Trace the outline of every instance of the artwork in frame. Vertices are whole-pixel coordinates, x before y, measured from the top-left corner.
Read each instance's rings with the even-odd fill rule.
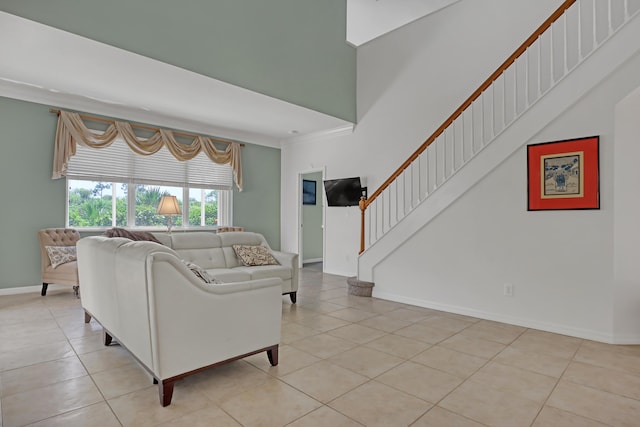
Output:
[[[528,184],[528,210],[600,209],[599,192],[599,136],[588,137],[544,143],[528,145],[527,150]]]
[[[303,180],[302,189],[303,190],[302,195],[304,205],[316,205],[316,181],[312,180]]]

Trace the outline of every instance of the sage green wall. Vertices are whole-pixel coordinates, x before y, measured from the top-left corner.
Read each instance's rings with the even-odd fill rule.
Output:
[[[0,288],[7,288],[40,284],[40,254],[36,231],[41,228],[65,226],[65,180],[51,180],[53,151],[56,123],[56,116],[49,113],[49,107],[0,97],[0,201],[0,221],[3,226],[0,242]]]
[[[243,148],[242,155],[243,180],[244,188],[242,192],[234,191],[233,198],[233,225],[242,226],[247,230],[263,234],[271,247],[276,250],[280,250],[280,166],[281,158],[280,149],[254,145],[248,145]]]
[[[239,86],[353,122],[356,120],[356,50],[346,43],[346,0],[193,0],[186,2],[171,0],[1,0],[0,10],[36,21],[215,78]]]
[[[0,240],[0,289],[40,285],[40,256],[37,229],[49,227],[63,227],[65,223],[65,179],[51,180],[54,141],[57,117],[49,112],[48,106],[0,97],[0,201],[0,221],[3,225],[2,236]],[[249,230],[263,233],[274,250],[280,248],[280,150],[247,144],[242,150],[245,191],[234,194],[234,223],[246,226]]]
[[[323,241],[322,218],[323,187],[322,176],[320,172],[303,175],[303,179],[312,180],[316,181],[316,205],[303,205],[303,262],[312,259],[323,259]]]

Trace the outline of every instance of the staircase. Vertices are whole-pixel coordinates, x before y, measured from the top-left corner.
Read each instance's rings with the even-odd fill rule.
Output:
[[[408,240],[512,155],[525,146],[546,126],[614,71],[640,51],[640,2],[629,0],[568,0],[510,57],[443,124],[368,200],[361,202],[361,253],[358,260],[358,280],[376,282],[375,269]]]

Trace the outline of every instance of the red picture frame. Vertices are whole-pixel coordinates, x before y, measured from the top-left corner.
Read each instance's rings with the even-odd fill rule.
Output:
[[[528,145],[527,150],[528,192],[528,210],[600,209],[599,192],[599,136],[588,137]]]

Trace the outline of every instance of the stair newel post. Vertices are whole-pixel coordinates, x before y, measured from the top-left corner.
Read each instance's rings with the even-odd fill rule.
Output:
[[[360,238],[360,249],[359,254],[363,253],[365,248],[365,217],[366,201],[366,197],[362,195],[359,202],[359,206],[361,211],[361,215]]]

